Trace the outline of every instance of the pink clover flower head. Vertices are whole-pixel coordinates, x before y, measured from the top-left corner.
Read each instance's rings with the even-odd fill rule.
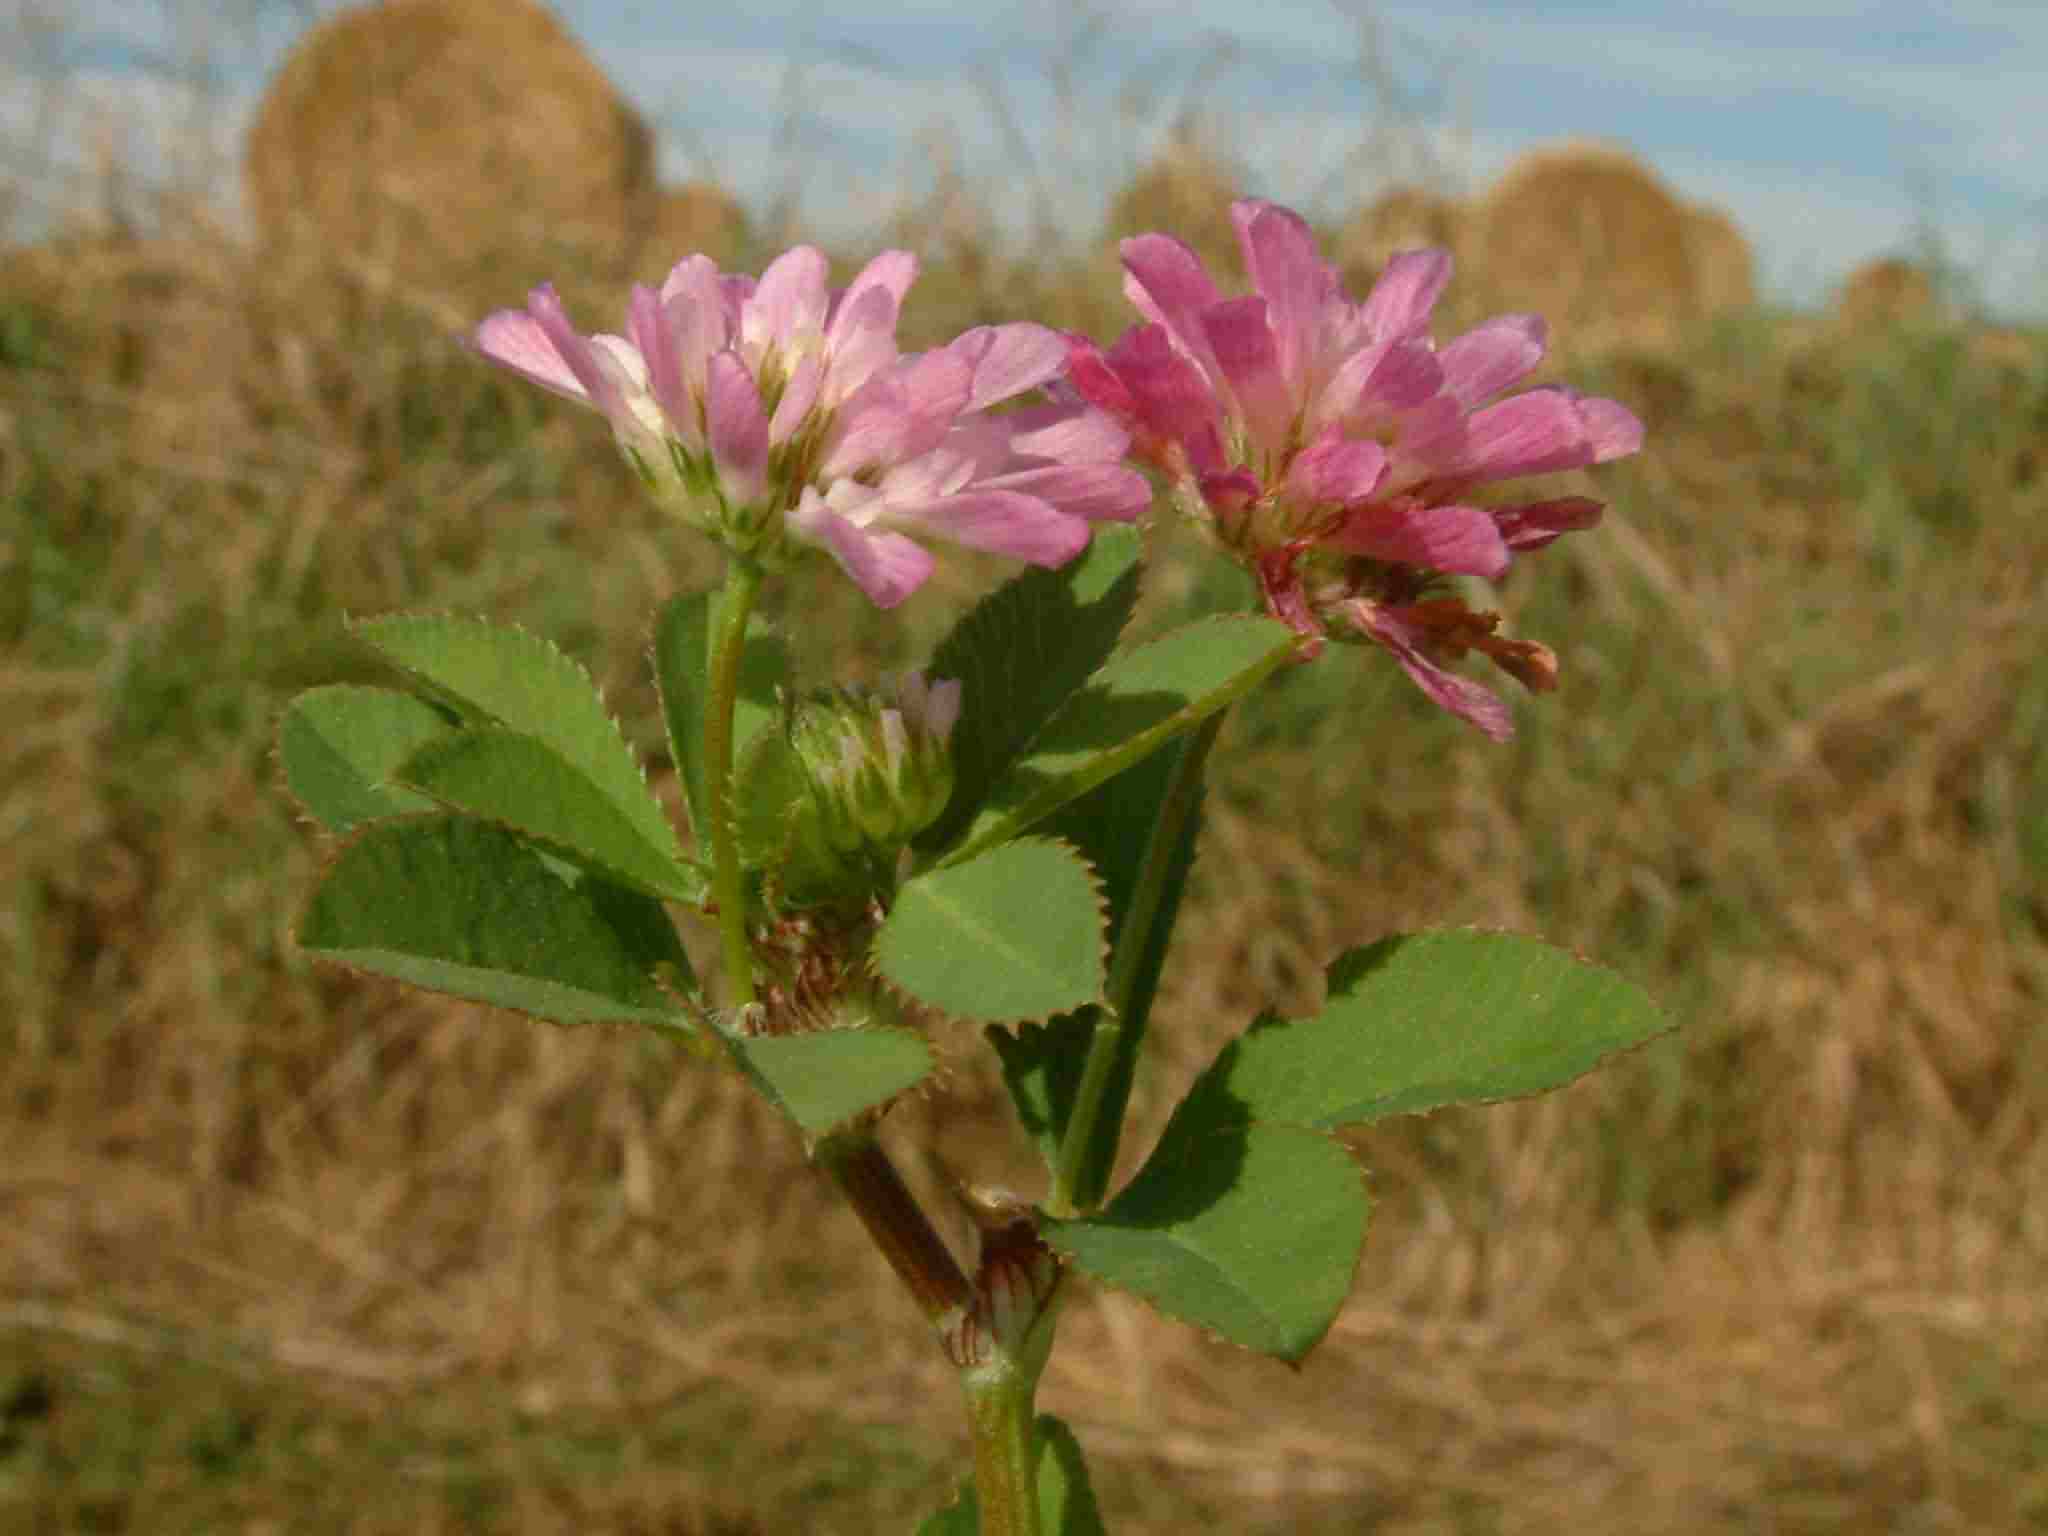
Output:
[[[796,247],[754,277],[725,274],[701,254],[679,262],[659,289],[634,287],[624,335],[581,335],[550,285],[534,289],[524,310],[498,310],[479,324],[471,343],[485,358],[606,416],[621,449],[649,489],[682,519],[741,555],[775,563],[802,545],[827,553],[879,606],[894,607],[922,585],[936,565],[926,541],[948,542],[1045,565],[1063,564],[1086,546],[1095,520],[1133,520],[1151,501],[1145,477],[1122,464],[1128,436],[1105,414],[1077,400],[990,413],[990,408],[1054,383],[1066,368],[1066,345],[1058,334],[1030,323],[979,328],[930,353],[901,355],[894,329],[917,263],[906,251],[884,251],[841,290],[828,289],[826,257],[811,247]]]
[[[1476,649],[1534,690],[1555,686],[1556,660],[1542,646],[1496,638],[1497,615],[1474,613],[1439,590],[1446,576],[1503,577],[1514,558],[1599,521],[1602,503],[1580,496],[1505,503],[1473,494],[1491,483],[1590,466],[1637,452],[1643,427],[1621,404],[1550,386],[1500,398],[1540,363],[1548,339],[1540,316],[1501,315],[1440,346],[1430,334],[1431,313],[1452,272],[1448,252],[1421,249],[1395,254],[1362,302],[1347,297],[1300,216],[1268,201],[1243,200],[1231,212],[1254,293],[1225,297],[1187,245],[1156,233],[1122,242],[1126,294],[1146,318],[1107,349],[1073,336],[1067,388],[1105,411],[1131,435],[1134,454],[1166,476],[1177,504],[1255,574],[1268,610],[1309,637],[1308,655],[1332,638],[1386,648],[1431,699],[1498,739],[1512,732],[1507,710],[1485,687],[1450,674],[1443,664]]]

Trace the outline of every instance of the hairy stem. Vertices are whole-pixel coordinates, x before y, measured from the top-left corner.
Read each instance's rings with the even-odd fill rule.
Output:
[[[704,736],[710,779],[707,789],[709,831],[713,854],[713,886],[722,938],[724,966],[732,1007],[743,1008],[756,1001],[752,957],[747,931],[744,871],[741,864],[733,813],[734,716],[749,618],[761,586],[762,572],[756,563],[735,555],[728,560],[725,587],[716,609]]]

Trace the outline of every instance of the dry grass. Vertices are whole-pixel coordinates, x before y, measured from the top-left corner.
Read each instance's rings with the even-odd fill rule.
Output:
[[[1652,447],[1610,475],[1611,524],[1532,563],[1504,597],[1518,628],[1558,645],[1566,681],[1503,750],[1428,715],[1385,667],[1320,666],[1239,711],[1140,1105],[1144,1127],[1254,1009],[1308,1003],[1333,952],[1400,924],[1490,922],[1546,933],[1607,959],[1670,1000],[1683,1032],[1550,1102],[1402,1123],[1361,1138],[1380,1209],[1351,1309],[1299,1377],[1201,1341],[1112,1295],[1073,1308],[1044,1398],[1078,1425],[1119,1530],[1793,1532],[2038,1529],[2048,1519],[2047,1086],[2041,1026],[2048,979],[2048,362],[2038,336],[2009,340],[1995,369],[1958,333],[1811,341],[1754,312],[1668,352],[1578,358],[1571,376],[1642,408]],[[789,1135],[737,1088],[621,1031],[565,1032],[307,969],[288,935],[320,853],[283,801],[268,754],[271,720],[296,688],[363,671],[338,634],[343,611],[452,607],[530,623],[584,658],[653,748],[643,616],[710,563],[650,517],[593,422],[488,374],[447,339],[462,317],[386,285],[249,251],[193,219],[144,239],[96,237],[8,262],[0,284],[0,1021],[0,1525],[12,1529],[602,1530],[687,1533],[905,1528],[958,1474],[962,1445],[950,1374]],[[1102,313],[1071,275],[979,243],[969,209],[911,300],[917,332],[1030,308],[1056,324]],[[951,1090],[892,1129],[911,1171],[1032,1176],[970,1032],[953,1030]],[[832,584],[787,597],[793,637],[818,662],[924,646],[948,616],[943,599],[912,605],[903,641]],[[1227,575],[1180,551],[1158,605],[1227,590]]]

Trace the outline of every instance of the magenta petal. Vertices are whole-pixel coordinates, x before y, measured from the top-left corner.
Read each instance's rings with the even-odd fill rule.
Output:
[[[526,311],[500,310],[488,316],[477,328],[472,343],[482,356],[560,395],[586,405],[592,404],[588,391],[534,316]]]
[[[1070,516],[1091,521],[1131,522],[1149,507],[1152,497],[1150,482],[1140,473],[1113,463],[1050,464],[1000,475],[980,482],[978,490],[1017,492],[1044,502]]]
[[[1363,501],[1372,495],[1385,475],[1388,461],[1386,451],[1378,442],[1369,439],[1347,440],[1334,428],[1329,428],[1294,460],[1287,474],[1287,490],[1290,495],[1305,502],[1344,505]]]
[[[947,349],[968,358],[974,368],[972,393],[966,409],[978,410],[1043,384],[1057,376],[1066,365],[1068,348],[1060,334],[1035,324],[1017,323],[994,327],[980,327],[964,333]]]
[[[1217,421],[1220,411],[1209,377],[1173,343],[1163,326],[1148,325],[1132,328],[1118,342],[1108,358],[1133,402],[1136,422],[1149,434],[1175,441],[1184,440]]]
[[[1436,301],[1449,281],[1453,264],[1449,252],[1439,249],[1423,249],[1396,253],[1386,265],[1362,307],[1361,316],[1371,335],[1382,338],[1410,335],[1427,327]]]
[[[762,493],[769,447],[769,423],[753,378],[736,354],[727,351],[712,359],[709,369],[706,407],[709,444],[727,497],[736,503],[750,503]]]
[[[897,533],[870,531],[833,512],[813,490],[807,489],[799,506],[789,513],[785,523],[797,537],[823,548],[880,608],[894,608],[924,584],[936,564],[932,555],[913,540]]]
[[[1289,381],[1299,382],[1307,359],[1313,353],[1323,312],[1334,288],[1330,273],[1320,259],[1314,235],[1305,221],[1289,209],[1262,200],[1248,199],[1233,204],[1231,212],[1249,276],[1256,291],[1266,300],[1268,322],[1274,337],[1280,370]]]
[[[1134,419],[1139,409],[1130,389],[1097,343],[1085,336],[1069,333],[1066,338],[1068,350],[1066,382],[1085,401],[1123,419]]]
[[[1253,295],[1221,302],[1202,313],[1202,323],[1219,370],[1234,395],[1255,443],[1274,452],[1286,445],[1295,419],[1295,404],[1280,366],[1278,349],[1263,298]]]
[[[1511,552],[1491,513],[1484,509],[1454,505],[1432,506],[1395,500],[1356,508],[1326,542],[1329,547],[1387,562],[1405,564],[1443,572],[1498,580],[1511,563]]]
[[[1568,497],[1537,502],[1495,507],[1488,509],[1509,549],[1516,553],[1542,549],[1564,533],[1596,526],[1604,510],[1603,502],[1583,497]]]
[[[951,542],[1051,567],[1063,564],[1084,549],[1090,537],[1089,524],[1033,496],[1009,491],[975,489],[921,503],[889,502],[884,515],[891,524],[906,524]]]
[[[1361,601],[1348,605],[1347,612],[1359,630],[1392,653],[1408,676],[1441,708],[1470,723],[1497,742],[1511,739],[1514,727],[1509,710],[1499,697],[1482,685],[1441,668],[1416,645],[1417,635],[1396,614],[1381,606]]]
[[[1446,345],[1439,353],[1444,389],[1470,408],[1518,382],[1540,363],[1546,350],[1546,324],[1538,314],[1502,315],[1487,321]]]

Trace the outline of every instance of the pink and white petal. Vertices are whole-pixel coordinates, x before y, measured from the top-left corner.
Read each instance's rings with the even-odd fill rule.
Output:
[[[929,452],[942,441],[971,392],[973,369],[967,361],[939,350],[904,359],[895,367],[875,376],[838,408],[819,468],[826,476],[850,476],[878,467],[900,464]]]
[[[1223,379],[1233,395],[1253,442],[1267,451],[1278,452],[1287,444],[1294,426],[1297,406],[1281,367],[1278,347],[1269,321],[1266,301],[1255,294],[1219,303],[1202,312],[1202,325]]]
[[[1320,258],[1314,235],[1307,223],[1291,210],[1263,200],[1247,199],[1232,204],[1231,214],[1252,286],[1265,299],[1267,319],[1274,338],[1279,369],[1297,393],[1316,349],[1323,315],[1333,289],[1330,273]]]
[[[698,255],[678,265],[662,288],[661,305],[664,327],[674,350],[683,393],[692,402],[700,400],[706,386],[706,371],[710,357],[732,345],[736,336],[737,311],[730,311],[721,276],[709,260]],[[693,440],[697,430],[693,421],[689,427]],[[695,416],[694,403],[687,413]]]
[[[478,325],[470,344],[486,359],[504,367],[557,394],[588,406],[593,404],[587,389],[536,318],[528,311],[502,310],[492,313]]]
[[[740,504],[752,503],[763,491],[769,448],[769,423],[753,377],[736,354],[727,350],[712,359],[709,370],[706,409],[707,437],[727,499]]]
[[[777,257],[763,272],[750,298],[741,307],[739,343],[755,359],[772,347],[788,351],[793,343],[821,335],[830,304],[827,289],[828,264],[823,254],[811,246],[797,246]]]
[[[1069,515],[1091,521],[1131,522],[1148,509],[1152,498],[1150,482],[1138,472],[1113,463],[1048,464],[992,477],[979,482],[976,489],[1017,492],[1047,503]]]
[[[806,489],[798,506],[788,513],[785,524],[794,536],[826,551],[873,602],[885,609],[896,607],[924,584],[935,567],[934,557],[917,542],[900,534],[863,528],[829,508],[811,487]]]
[[[590,402],[610,418],[617,420],[623,408],[617,378],[600,364],[596,350],[588,340],[575,330],[557,293],[551,284],[544,284],[529,294],[529,311],[562,361],[572,373]]]
[[[1448,343],[1439,353],[1444,389],[1469,409],[1521,380],[1540,363],[1546,351],[1547,327],[1541,315],[1513,314],[1492,318]]]
[[[1026,322],[993,327],[977,327],[958,338],[946,349],[967,357],[975,365],[973,389],[967,409],[976,411],[1048,382],[1066,368],[1068,347],[1062,335],[1045,327]]]
[[[826,367],[824,358],[814,353],[801,357],[788,375],[770,423],[770,442],[778,445],[788,440],[803,428],[819,398],[825,378]]]
[[[869,381],[896,363],[900,355],[894,333],[899,304],[890,290],[875,284],[849,295],[834,316],[835,338],[827,344],[828,369],[821,398],[829,409],[837,406]]]
[[[874,325],[874,301],[865,297],[876,292],[885,296],[886,307],[879,327],[893,335],[903,300],[918,273],[918,260],[911,252],[887,249],[870,260],[841,293],[833,296],[823,333],[835,352],[849,340],[848,327]]]
[[[1324,430],[1317,440],[1295,458],[1286,476],[1286,492],[1290,497],[1308,503],[1344,505],[1365,501],[1385,478],[1388,462],[1386,451],[1378,442],[1368,439],[1345,439],[1335,427]]]
[[[927,502],[900,502],[891,496],[879,515],[889,526],[906,526],[954,543],[1050,567],[1060,566],[1082,551],[1092,534],[1088,524],[1036,497],[1009,491],[973,489]]]
[[[1427,330],[1434,305],[1451,277],[1452,259],[1446,250],[1431,248],[1399,252],[1392,256],[1361,307],[1361,316],[1370,334],[1381,339],[1413,335]]]
[[[1564,533],[1594,527],[1603,515],[1604,503],[1590,498],[1567,497],[1535,502],[1493,507],[1489,510],[1509,549],[1518,553],[1542,549]]]
[[[1439,707],[1468,722],[1496,741],[1507,741],[1514,734],[1511,714],[1501,699],[1483,685],[1443,669],[1417,646],[1422,632],[1402,621],[1396,610],[1361,600],[1346,605],[1346,613],[1360,632],[1392,653],[1405,672]]]
[[[692,442],[696,435],[695,411],[685,390],[674,338],[663,316],[660,296],[654,289],[635,284],[629,302],[629,336],[644,360],[649,389],[672,430]]]
[[[1459,505],[1430,506],[1405,501],[1377,502],[1352,510],[1341,527],[1324,541],[1328,547],[1378,560],[1498,581],[1511,563],[1511,552],[1489,510]]]

